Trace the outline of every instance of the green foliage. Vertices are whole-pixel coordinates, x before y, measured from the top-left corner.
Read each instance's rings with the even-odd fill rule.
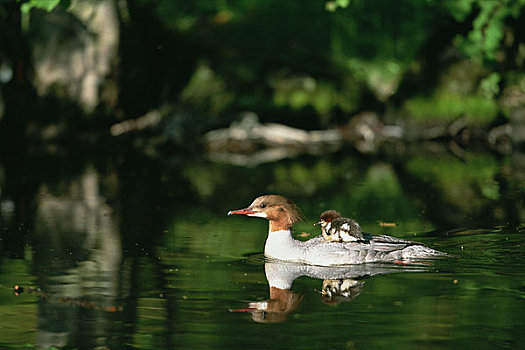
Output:
[[[41,9],[47,11],[51,11],[59,5],[66,8],[70,5],[70,0],[34,0],[22,1],[18,1],[22,3],[20,8],[23,15],[28,15],[32,8],[36,8]]]
[[[452,16],[459,21],[464,21],[469,14],[474,10],[479,11],[474,19],[472,23],[472,29],[466,36],[458,35],[454,38],[454,43],[471,59],[479,61],[484,60],[495,61],[497,53],[502,47],[506,29],[506,22],[509,17],[517,18],[525,5],[525,0],[505,0],[497,1],[475,0],[461,0],[457,1],[448,1],[444,4],[449,10]]]
[[[481,93],[485,98],[492,99],[500,92],[499,84],[501,80],[501,77],[499,73],[492,73],[487,77],[482,80],[480,84],[480,91]]]
[[[464,115],[471,124],[487,123],[495,118],[499,110],[499,108],[496,101],[482,96],[463,96],[453,93],[445,91],[439,91],[429,97],[423,96],[418,96],[408,99],[405,103],[404,107],[416,120],[421,121],[429,120],[450,122],[459,117]]]
[[[236,98],[230,107],[242,109],[255,107],[238,104],[248,101],[268,101],[277,107],[298,110],[311,107],[325,120],[335,108],[351,114],[359,111],[363,90],[368,89],[381,101],[385,101],[396,91],[401,80],[423,44],[439,23],[444,22],[435,14],[440,10],[434,3],[411,0],[396,2],[382,0],[374,3],[362,0],[338,0],[325,3],[326,8],[314,2],[296,2],[272,0],[264,2],[237,0],[226,2],[214,2],[204,1],[188,2],[160,0],[155,12],[162,24],[171,31],[188,38],[214,53],[206,55],[209,68],[222,79]],[[399,20],[410,17],[410,22]],[[207,90],[202,84],[197,88]]]
[[[354,58],[350,58],[347,62],[347,66],[350,72],[361,81],[365,82],[369,89],[374,92],[375,96],[381,101],[385,101],[396,92],[399,84],[408,66],[396,59],[383,59],[369,60]]]
[[[186,105],[190,105],[195,108],[196,107],[201,110],[206,111],[214,115],[221,113],[229,107],[236,96],[230,91],[229,91],[225,83],[208,65],[203,63],[198,66],[180,96],[180,102]]]
[[[379,100],[385,101],[397,91],[398,85],[416,58],[425,42],[444,21],[439,15],[440,9],[432,2],[406,0],[402,1],[371,1],[356,0],[350,2],[347,7],[331,14],[330,36],[331,48],[331,59],[370,89]],[[410,22],[401,19],[411,18]]]
[[[121,43],[141,50],[138,57],[147,52],[136,68],[129,57],[121,60],[130,67],[121,70],[124,82],[134,81],[138,86],[154,86],[158,91],[151,92],[152,98],[144,109],[155,107],[152,103],[181,104],[189,110],[197,110],[203,120],[209,115],[232,115],[239,110],[277,110],[316,114],[323,127],[343,115],[347,116],[368,108],[378,108],[379,103],[387,104],[393,95],[404,97],[403,83],[415,76],[433,75],[437,79],[421,79],[421,90],[434,91],[430,96],[414,96],[404,104],[413,115],[420,118],[443,116],[446,121],[462,113],[486,123],[500,111],[496,101],[505,89],[505,85],[511,78],[506,70],[507,63],[523,65],[524,49],[514,47],[521,34],[513,20],[522,15],[525,0],[488,1],[484,0],[326,0],[321,2],[236,0],[227,1],[137,0],[128,2],[130,16],[124,23],[145,36],[144,41],[158,48],[155,54],[137,44]],[[442,88],[443,80],[438,77],[446,72],[447,66],[425,66],[425,62],[434,62],[436,57],[447,56],[449,52],[462,53],[465,61],[478,63],[485,71],[475,77],[475,87],[463,95],[456,96]],[[23,23],[29,23],[30,9],[51,10],[70,7],[70,0],[20,0]],[[189,63],[178,71],[172,63],[173,57]],[[141,67],[154,67],[151,74],[140,75]],[[165,78],[159,80],[159,71],[169,71]],[[155,68],[159,61],[173,66]],[[151,24],[151,39],[146,28],[144,23]],[[141,84],[151,76],[158,77],[147,84]],[[122,91],[135,91],[141,90],[122,86]],[[123,93],[123,100],[134,100]],[[130,110],[141,110],[133,105]],[[134,55],[131,49],[126,55]]]
[[[442,5],[448,10],[450,14],[456,21],[460,22],[464,21],[467,17],[472,11],[474,4],[479,0],[445,0]]]
[[[324,79],[316,79],[310,76],[291,76],[285,73],[276,73],[270,81],[270,86],[273,90],[273,103],[279,107],[290,107],[295,110],[299,110],[308,107],[313,107],[316,112],[320,115],[327,115],[333,108],[337,107],[346,112],[350,112],[355,111],[358,106],[359,86],[354,79],[348,79],[336,85],[331,81]]]
[[[31,10],[35,8],[50,12],[51,11],[58,7],[63,8],[61,9],[66,9],[70,6],[71,0],[28,0],[26,1],[22,0],[18,0],[21,4],[20,9],[22,17],[22,28],[26,31],[29,27],[29,22],[30,14]]]
[[[335,11],[339,8],[346,8],[350,4],[350,0],[332,0],[326,2],[325,7],[328,11],[334,12]]]

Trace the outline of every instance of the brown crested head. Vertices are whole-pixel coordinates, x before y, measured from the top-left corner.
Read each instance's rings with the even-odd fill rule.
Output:
[[[290,227],[297,222],[302,220],[302,215],[296,204],[286,197],[279,195],[264,195],[255,199],[250,206],[254,211],[264,211],[268,220],[281,222],[287,226]]]
[[[264,195],[257,198],[245,209],[238,210],[229,212],[229,214],[242,214],[250,216],[261,217],[268,219],[270,221],[271,231],[274,231],[284,229],[289,229],[294,224],[303,219],[299,209],[296,204],[286,197],[279,195],[272,195]]]
[[[337,211],[333,210],[327,210],[322,213],[320,217],[321,222],[330,222],[335,219],[341,217],[341,216]]]

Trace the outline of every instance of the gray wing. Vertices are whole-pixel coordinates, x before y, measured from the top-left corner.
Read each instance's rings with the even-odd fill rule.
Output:
[[[368,243],[384,243],[403,244],[407,246],[414,245],[423,245],[422,243],[403,239],[390,236],[386,235],[375,235],[367,233],[364,233],[365,241]]]

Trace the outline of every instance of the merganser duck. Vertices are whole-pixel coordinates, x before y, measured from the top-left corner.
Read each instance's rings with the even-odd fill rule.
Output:
[[[363,241],[365,238],[358,223],[349,218],[343,217],[335,210],[327,210],[320,215],[320,220],[317,224],[321,225],[322,234],[326,241],[342,242]]]
[[[313,265],[324,266],[358,264],[373,262],[393,262],[405,260],[418,260],[448,256],[446,254],[430,248],[420,243],[382,235],[364,234],[364,240],[352,242],[331,242],[326,240],[321,236],[315,237],[307,241],[299,241],[292,238],[291,226],[303,218],[298,207],[289,199],[280,195],[264,195],[255,199],[247,208],[243,209],[230,211],[228,215],[237,214],[269,219],[269,233],[265,245],[264,252],[265,256],[279,260],[297,262]]]

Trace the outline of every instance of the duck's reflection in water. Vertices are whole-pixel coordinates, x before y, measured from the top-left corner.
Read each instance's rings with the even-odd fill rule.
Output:
[[[321,297],[322,301],[328,304],[338,304],[345,301],[350,301],[359,295],[365,283],[363,280],[351,279],[325,279],[322,284]]]
[[[327,304],[336,304],[354,299],[360,294],[365,284],[365,279],[377,275],[381,275],[399,272],[420,272],[429,268],[425,265],[414,265],[402,266],[391,264],[384,264],[378,263],[328,267],[324,266],[315,266],[274,260],[265,262],[265,272],[269,287],[269,299],[263,301],[249,302],[246,308],[232,309],[231,312],[250,312],[254,321],[262,323],[275,323],[284,322],[289,314],[297,310],[304,296],[291,290],[293,282],[296,278],[303,276],[322,280],[321,295],[322,301]]]

